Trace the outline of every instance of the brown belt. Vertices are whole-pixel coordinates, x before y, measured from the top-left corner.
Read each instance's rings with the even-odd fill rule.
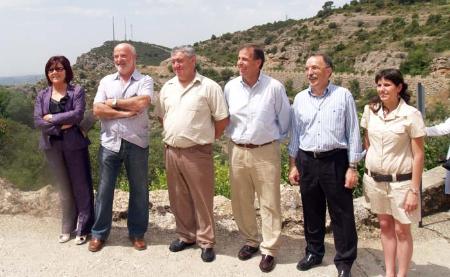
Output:
[[[263,146],[268,145],[274,142],[275,141],[271,141],[260,145],[250,144],[240,144],[236,143],[233,141],[234,144],[240,147],[245,148],[251,149],[258,148]]]
[[[397,182],[411,180],[412,178],[412,173],[402,174],[383,175],[375,172],[369,171],[366,167],[363,171],[371,177],[377,182]]]

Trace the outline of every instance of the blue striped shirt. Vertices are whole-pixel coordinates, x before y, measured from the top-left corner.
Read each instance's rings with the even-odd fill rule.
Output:
[[[292,105],[291,112],[291,139],[289,145],[289,155],[295,158],[299,149],[304,151],[323,152],[335,149],[348,149],[349,162],[356,162],[362,159],[364,155],[361,144],[358,120],[355,103],[351,94],[347,89],[329,83],[328,87],[323,95],[319,97],[312,94],[311,88],[304,90],[297,94]]]

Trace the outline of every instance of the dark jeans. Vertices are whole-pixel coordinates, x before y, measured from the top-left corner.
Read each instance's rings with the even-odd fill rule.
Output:
[[[88,148],[73,150],[63,149],[61,141],[53,141],[51,149],[45,151],[50,170],[55,178],[58,189],[62,210],[62,233],[70,233],[74,232],[78,235],[85,235],[90,233],[94,218],[93,201],[93,193],[91,173]]]
[[[129,183],[129,196],[128,219],[127,224],[130,238],[143,238],[148,226],[149,216],[149,195],[148,186],[149,182],[148,175],[148,148],[143,148],[122,139],[120,151],[117,153],[109,150],[101,146],[99,150],[100,180],[95,203],[95,222],[92,228],[92,237],[104,240],[108,238],[112,223],[112,211],[115,185],[122,163],[124,163]]]
[[[320,257],[324,257],[325,249],[324,244],[326,207],[328,203],[328,209],[331,220],[331,225],[333,232],[336,251],[334,262],[338,269],[350,269],[357,255],[357,236],[354,215],[352,194],[352,190],[344,187],[345,181],[345,175],[348,168],[348,163],[347,150],[344,149],[322,159],[317,159],[307,154],[303,151],[299,150],[296,160],[296,165],[301,175],[300,184],[300,189],[303,206],[304,218],[304,228],[306,243],[307,241],[306,253],[311,253]]]

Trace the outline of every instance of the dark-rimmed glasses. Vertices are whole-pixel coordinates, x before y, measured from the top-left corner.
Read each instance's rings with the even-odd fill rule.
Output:
[[[65,68],[63,67],[53,67],[48,69],[48,73],[51,73],[55,71],[57,72],[61,72],[65,70]]]

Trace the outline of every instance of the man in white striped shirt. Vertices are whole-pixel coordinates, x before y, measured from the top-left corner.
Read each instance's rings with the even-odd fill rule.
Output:
[[[358,183],[357,163],[363,156],[357,115],[354,100],[350,92],[346,89],[332,84],[329,80],[332,73],[332,60],[324,54],[314,54],[307,60],[305,70],[310,86],[296,95],[291,111],[291,140],[289,145],[290,165],[290,171],[289,178],[291,183],[300,186],[304,215],[304,229],[306,242],[305,257],[298,262],[297,268],[302,271],[308,270],[312,267],[321,263],[325,250],[324,243],[326,206],[328,206],[335,243],[336,253],[334,261],[338,271],[338,276],[351,276],[351,267],[357,255],[357,237],[354,219],[353,207],[352,190]]]
[[[94,101],[94,114],[101,120],[101,146],[99,150],[100,180],[97,192],[95,206],[95,220],[92,230],[92,236],[88,249],[93,252],[101,251],[110,233],[112,221],[112,210],[115,185],[123,162],[126,170],[130,189],[128,216],[128,235],[135,250],[143,250],[147,247],[144,237],[148,227],[149,209],[148,180],[148,154],[149,121],[147,111],[153,97],[153,81],[151,77],[139,73],[136,69],[136,51],[133,45],[126,43],[121,43],[114,47],[113,57],[117,72],[106,76],[101,80]]]

